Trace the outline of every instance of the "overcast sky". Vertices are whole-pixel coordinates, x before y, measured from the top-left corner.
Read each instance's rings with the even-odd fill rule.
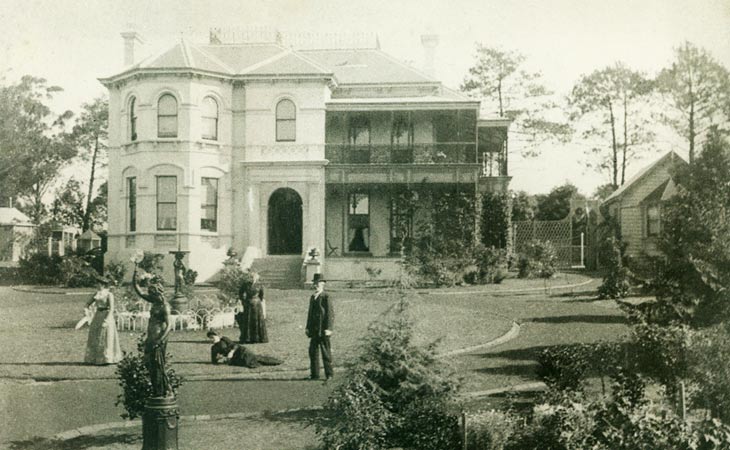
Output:
[[[0,68],[7,79],[13,80],[26,73],[44,77],[66,90],[55,99],[56,110],[77,109],[80,104],[105,91],[95,78],[112,74],[122,65],[122,43],[119,33],[133,23],[146,40],[143,54],[154,52],[174,43],[182,34],[192,41],[206,41],[209,27],[239,27],[262,26],[303,32],[354,32],[377,33],[383,50],[418,67],[422,61],[420,35],[430,31],[440,36],[436,62],[437,75],[449,86],[457,87],[472,62],[475,42],[521,52],[527,56],[530,68],[542,71],[550,87],[565,94],[580,75],[621,60],[633,68],[653,73],[670,62],[673,48],[686,39],[706,48],[726,66],[730,68],[730,0],[453,0],[449,1],[407,0],[232,0],[222,1],[142,0],[0,0]],[[512,188],[543,192],[567,180],[572,181],[588,194],[606,179],[583,167],[581,150],[577,148],[545,149],[539,158],[523,161],[515,155],[511,156]],[[628,173],[636,172],[643,163],[637,163]]]

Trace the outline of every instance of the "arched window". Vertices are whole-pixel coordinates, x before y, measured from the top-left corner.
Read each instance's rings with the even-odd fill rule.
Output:
[[[276,107],[276,141],[296,141],[296,108],[293,102],[287,99],[280,100]]]
[[[217,140],[218,122],[218,102],[212,97],[208,96],[203,99],[202,108],[202,139]]]
[[[137,138],[137,123],[136,102],[136,98],[132,97],[129,103],[129,112],[130,134],[130,140],[134,142]]]
[[[172,94],[166,94],[161,96],[158,102],[158,137],[177,137],[178,133],[178,121],[177,100]]]

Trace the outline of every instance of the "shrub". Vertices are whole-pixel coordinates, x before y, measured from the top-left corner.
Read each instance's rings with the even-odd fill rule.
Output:
[[[501,193],[487,193],[483,194],[481,207],[480,222],[480,233],[481,243],[488,247],[493,247],[504,249],[509,245],[509,232],[511,225],[511,217],[512,213],[511,200],[507,192]]]
[[[436,342],[426,346],[413,345],[413,323],[407,312],[407,302],[402,298],[395,306],[370,325],[363,341],[360,355],[348,368],[344,383],[333,392],[325,405],[325,411],[331,419],[317,427],[317,431],[326,449],[356,450],[363,449],[382,449],[394,447],[433,449],[454,448],[458,442],[458,419],[449,412],[456,388],[451,377],[435,358]]]
[[[115,406],[122,405],[126,411],[120,415],[125,419],[134,419],[142,416],[146,399],[152,395],[152,385],[149,373],[144,363],[144,334],[138,340],[136,354],[125,353],[123,359],[116,365],[116,372],[122,392],[116,397]],[[178,376],[170,364],[171,357],[168,353],[166,360],[167,364],[166,371],[172,390],[176,394],[183,381],[182,377]]]
[[[688,328],[682,326],[662,327],[654,325],[643,324],[633,327],[633,346],[636,352],[636,361],[641,372],[663,384],[671,398],[676,394],[680,380],[686,377],[688,366],[687,360],[690,333]]]
[[[505,250],[488,247],[479,246],[475,249],[474,256],[475,264],[478,271],[478,282],[492,284],[498,284],[506,278],[507,274],[506,268],[507,266],[507,255]]]
[[[238,293],[240,288],[244,281],[252,281],[252,277],[250,272],[243,271],[238,264],[225,264],[224,268],[220,273],[219,279],[215,282],[215,286],[219,289],[219,297],[223,306],[235,305],[238,300]]]
[[[145,251],[143,259],[139,262],[138,267],[148,273],[154,275],[162,275],[164,270],[163,265],[163,261],[166,255],[162,254]]]
[[[126,266],[122,261],[117,261],[108,263],[105,268],[105,275],[113,281],[117,285],[121,285],[124,279],[126,272]]]
[[[68,287],[91,287],[96,286],[98,274],[84,258],[77,256],[66,256],[62,258],[61,269],[61,280],[64,285]]]
[[[714,417],[722,419],[726,423],[730,423],[730,330],[727,324],[722,324],[695,334],[689,347],[688,360],[689,376],[699,390],[696,394],[698,406],[707,408]]]
[[[198,274],[198,272],[194,270],[187,268],[184,274],[184,279],[185,285],[189,286],[193,286],[195,284]]]
[[[542,351],[538,357],[538,362],[537,375],[551,388],[562,390],[581,390],[585,382],[586,376],[590,366],[589,364],[587,347],[582,344],[573,344],[560,346],[550,347]]]
[[[598,289],[599,298],[604,299],[608,298],[613,299],[623,298],[627,296],[630,288],[629,279],[629,272],[623,261],[623,257],[625,246],[616,237],[611,237],[606,240],[602,246],[601,259],[607,266],[607,271],[601,284]]]
[[[57,255],[50,256],[44,253],[39,252],[20,259],[18,273],[22,282],[31,284],[56,285],[62,283],[62,257]]]
[[[467,450],[502,450],[512,437],[516,431],[518,418],[511,414],[495,410],[483,411],[468,415],[467,432]]]
[[[469,251],[465,249],[461,252],[452,254],[447,248],[442,238],[425,237],[416,240],[416,244],[411,254],[406,257],[405,264],[410,273],[423,284],[432,284],[438,286],[454,286],[463,282],[467,275],[477,271]]]
[[[524,247],[519,257],[518,264],[518,276],[521,278],[529,278],[536,277],[546,279],[550,278],[557,272],[557,255],[554,246],[548,241],[541,241],[537,240],[530,243]]]

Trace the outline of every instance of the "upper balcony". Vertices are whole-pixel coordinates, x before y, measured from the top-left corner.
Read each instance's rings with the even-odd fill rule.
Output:
[[[325,156],[331,164],[478,164],[476,143],[472,142],[451,142],[447,143],[413,144],[407,145],[391,144],[369,144],[365,145],[345,144],[325,144]]]

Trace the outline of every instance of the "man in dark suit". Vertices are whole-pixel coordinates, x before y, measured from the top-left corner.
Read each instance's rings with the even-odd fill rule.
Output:
[[[309,351],[310,363],[310,379],[314,380],[319,379],[319,353],[321,352],[326,380],[332,379],[333,375],[330,338],[333,332],[334,314],[334,309],[332,299],[324,290],[326,282],[322,274],[314,274],[313,283],[315,290],[310,299],[306,327],[306,334],[310,339]]]

